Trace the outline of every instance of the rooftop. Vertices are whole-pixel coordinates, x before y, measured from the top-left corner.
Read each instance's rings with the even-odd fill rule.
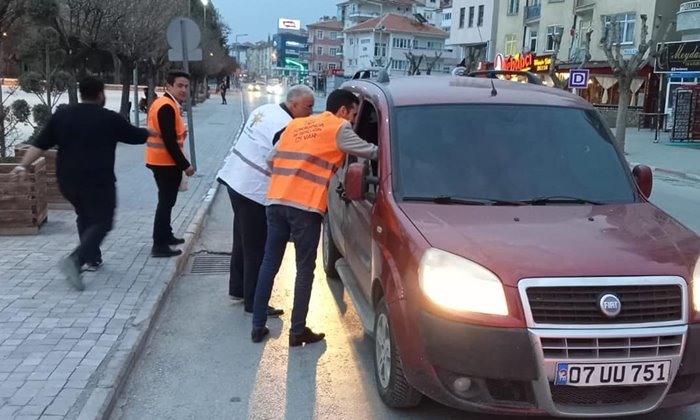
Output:
[[[395,32],[417,33],[425,35],[431,35],[445,38],[449,37],[449,33],[433,26],[419,22],[415,19],[410,17],[394,14],[385,14],[384,16],[373,18],[345,30],[346,33],[371,31],[382,26],[386,31]]]
[[[336,19],[330,19],[328,20],[324,20],[316,22],[312,24],[307,25],[308,28],[319,29],[333,29],[342,30],[343,26],[342,22]]]

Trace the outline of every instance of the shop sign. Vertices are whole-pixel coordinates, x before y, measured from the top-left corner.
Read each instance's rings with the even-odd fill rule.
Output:
[[[681,41],[677,42],[670,42],[665,44],[665,48],[657,58],[655,66],[655,72],[660,73],[700,71],[700,41]],[[660,48],[661,44],[657,44],[657,49]]]
[[[514,56],[505,56],[499,53],[494,60],[494,69],[508,71],[521,71],[544,72],[548,71],[552,60],[551,56],[536,56],[530,52],[525,54],[517,54]]]

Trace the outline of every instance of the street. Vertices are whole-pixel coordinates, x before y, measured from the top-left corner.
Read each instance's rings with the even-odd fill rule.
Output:
[[[285,309],[286,314],[279,319],[268,320],[272,335],[263,345],[250,342],[251,318],[244,315],[242,304],[231,304],[227,298],[228,254],[231,249],[232,212],[225,190],[219,189],[205,228],[182,276],[175,283],[149,341],[135,366],[112,415],[112,420],[171,419],[434,419],[481,419],[502,420],[506,417],[471,414],[448,408],[427,399],[417,408],[406,411],[392,410],[383,405],[375,389],[373,369],[373,341],[365,335],[350,298],[340,281],[326,278],[321,266],[319,253],[308,321],[310,328],[327,333],[325,342],[302,348],[289,349],[287,342],[289,322],[292,305],[295,267],[293,248],[290,244],[274,289],[271,305]],[[696,215],[700,204],[700,182],[656,174],[652,201],[700,234],[700,218]],[[666,411],[636,418],[646,420],[687,420],[700,418],[700,405],[680,411]],[[216,270],[210,270],[210,274],[192,274],[193,262],[203,257],[217,259]],[[279,97],[244,92],[247,111],[267,101],[280,101]],[[315,111],[322,110],[321,102],[318,97]]]

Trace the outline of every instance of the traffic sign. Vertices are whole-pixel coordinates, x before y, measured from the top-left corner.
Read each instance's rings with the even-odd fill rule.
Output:
[[[202,50],[199,48],[201,40],[201,32],[199,27],[193,20],[183,17],[177,17],[172,20],[168,26],[166,34],[168,43],[171,49],[168,52],[168,57],[170,61],[202,61]]]
[[[569,74],[568,85],[569,88],[587,88],[588,84],[589,76],[589,70],[585,69],[572,69]]]

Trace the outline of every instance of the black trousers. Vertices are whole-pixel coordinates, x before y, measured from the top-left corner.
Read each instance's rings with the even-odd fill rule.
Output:
[[[244,309],[249,312],[253,312],[253,305],[258,276],[264,255],[267,232],[267,226],[266,207],[244,196],[227,186],[229,196],[234,213],[233,234],[233,242],[230,266],[229,295],[244,298]]]
[[[80,245],[73,251],[73,255],[77,255],[80,264],[101,262],[102,258],[100,246],[105,237],[113,227],[113,221],[116,205],[116,188],[114,184],[108,184],[103,186],[87,187],[64,185],[59,186],[62,194],[73,206],[77,215],[76,222],[80,241]]]
[[[172,209],[176,202],[179,188],[183,175],[183,171],[174,166],[149,166],[152,171],[158,188],[158,203],[155,215],[153,231],[153,244],[157,246],[166,245],[173,236],[171,224],[171,217]]]

